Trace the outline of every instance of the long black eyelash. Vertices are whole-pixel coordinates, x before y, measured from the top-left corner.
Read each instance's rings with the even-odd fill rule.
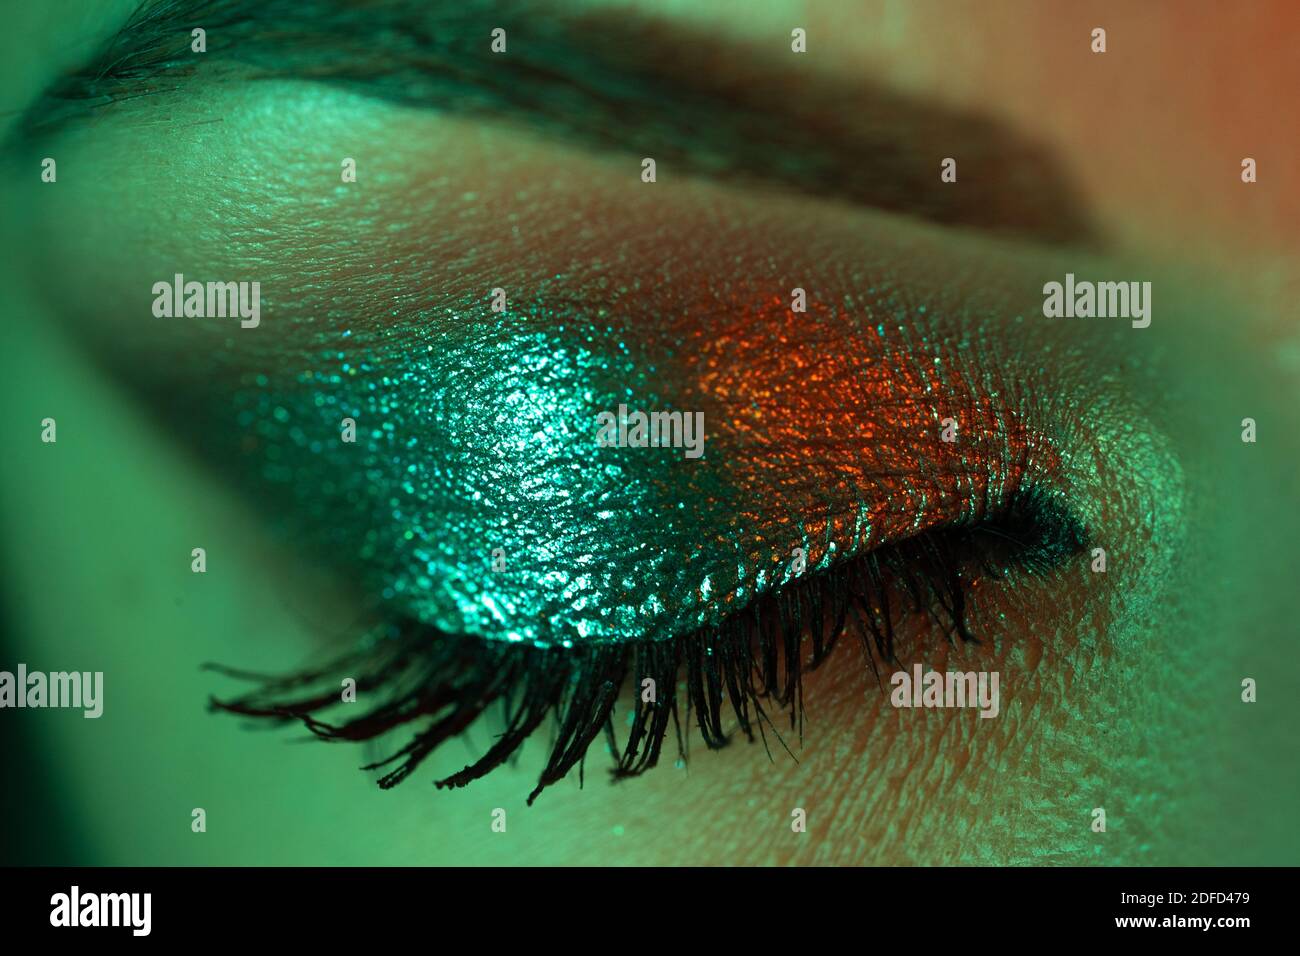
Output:
[[[266,677],[209,664],[211,670],[260,683],[254,691],[230,701],[211,700],[212,709],[283,722],[299,720],[320,739],[333,742],[374,740],[400,727],[416,726],[406,745],[362,769],[383,771],[377,782],[385,790],[405,780],[433,751],[499,705],[501,726],[494,743],[474,762],[435,783],[439,788],[462,787],[506,763],[549,718],[555,730],[548,761],[527,803],[578,767],[581,780],[587,749],[603,732],[613,759],[614,778],[635,777],[658,763],[671,727],[682,758],[687,753],[685,727],[693,720],[705,745],[714,750],[729,743],[728,717],[749,741],[761,740],[770,755],[772,740],[788,750],[775,718],[782,714],[800,739],[803,731],[802,677],[823,662],[847,628],[860,634],[870,667],[896,662],[894,625],[906,613],[929,613],[947,640],[977,640],[967,627],[965,574],[974,562],[982,573],[999,575],[998,561],[1013,561],[1032,574],[1086,548],[1085,531],[1052,499],[1036,496],[1018,499],[993,521],[926,533],[772,592],[719,624],[670,641],[569,648],[535,648],[442,633],[407,620],[324,666],[284,677]],[[331,724],[321,716],[343,705],[339,688],[343,677],[355,679],[358,698],[380,701],[356,716]],[[621,740],[613,719],[617,701],[629,675],[635,676],[632,714]],[[646,702],[639,691],[647,677],[668,699]]]

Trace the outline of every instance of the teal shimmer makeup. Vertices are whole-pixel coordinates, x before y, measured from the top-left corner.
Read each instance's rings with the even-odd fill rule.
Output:
[[[977,525],[1029,492],[1050,498],[1091,537],[1143,510],[1152,482],[1113,482],[1138,498],[1118,512],[1084,514],[1080,489],[1112,483],[1108,470],[1159,469],[1160,446],[1094,463],[1073,453],[1134,420],[1128,408],[1112,407],[1082,423],[1072,395],[1053,390],[1037,355],[981,330],[989,316],[1031,322],[1041,282],[991,288],[972,282],[997,250],[931,226],[824,205],[814,228],[798,225],[801,199],[773,194],[727,193],[704,181],[648,186],[617,157],[589,157],[506,128],[426,114],[316,87],[266,83],[230,105],[217,90],[190,98],[197,115],[224,119],[187,127],[186,148],[148,147],[216,183],[213,201],[200,207],[157,194],[162,216],[86,243],[138,250],[125,265],[98,251],[100,303],[69,303],[72,316],[108,307],[119,325],[98,329],[101,359],[126,371],[145,404],[237,484],[306,562],[323,562],[351,580],[378,613],[413,619],[441,632],[540,646],[662,641],[714,624],[785,584],[933,528]],[[153,287],[177,274],[203,281],[259,282],[261,322],[253,329],[226,318],[155,317]],[[602,446],[600,420],[619,408],[703,418],[700,457],[674,447]],[[389,137],[401,150],[376,152],[350,183],[338,171],[359,137]],[[184,246],[167,241],[173,214],[189,218]],[[147,128],[122,123],[114,135],[142,145]],[[1077,333],[1058,325],[1044,330],[1077,349]],[[406,156],[438,156],[438,176]],[[1097,349],[1113,347],[1096,328]]]

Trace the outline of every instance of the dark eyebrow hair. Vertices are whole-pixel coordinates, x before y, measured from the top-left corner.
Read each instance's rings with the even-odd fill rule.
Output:
[[[1096,245],[1099,237],[1074,187],[1050,150],[993,119],[910,97],[873,83],[820,73],[811,54],[789,54],[790,33],[772,35],[770,49],[620,10],[570,10],[537,0],[146,0],[87,66],[58,78],[25,113],[16,130],[24,139],[38,138],[129,100],[178,90],[198,72],[256,78],[295,78],[334,84],[401,104],[510,120],[540,133],[655,159],[659,172],[684,171],[736,182],[768,184],[938,222],[1052,243]],[[957,159],[959,183],[942,183],[939,169],[945,157]],[[205,29],[207,53],[191,53],[191,29]],[[507,31],[507,53],[489,50],[493,28]]]

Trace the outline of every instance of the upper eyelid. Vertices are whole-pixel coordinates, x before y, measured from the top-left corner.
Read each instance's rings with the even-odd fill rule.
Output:
[[[789,37],[774,37],[772,48],[759,49],[681,25],[611,13],[564,14],[549,4],[518,2],[507,4],[438,3],[431,14],[422,0],[317,0],[311,3],[283,0],[146,0],[90,65],[59,78],[26,112],[17,127],[19,136],[43,136],[103,106],[145,95],[177,90],[203,65],[240,63],[258,77],[301,78],[346,86],[389,101],[524,123],[532,130],[602,149],[648,155],[678,171],[762,183],[935,221],[1055,243],[1094,244],[1099,240],[1078,194],[1049,149],[988,118],[946,108],[873,85],[817,74],[779,56]],[[954,189],[939,180],[939,160],[956,152],[974,188]],[[488,46],[492,29],[507,29],[508,55],[493,54]],[[207,53],[190,53],[190,28],[207,30]]]
[[[453,612],[449,600],[441,606],[434,607],[429,619],[435,621],[440,627],[472,633],[500,633],[503,628],[522,630],[508,623],[503,625],[487,622],[486,616],[480,615],[482,621],[476,625],[472,622],[467,623],[460,619],[454,619],[448,616]],[[816,288],[824,282],[831,283],[822,289],[822,297],[829,301],[848,301],[843,293],[849,291],[850,286],[841,286],[840,283],[847,283],[849,280],[844,273],[831,267],[826,269],[818,269],[811,273],[806,271],[801,274],[809,276],[811,280],[810,287]],[[734,247],[723,238],[718,238],[704,248],[696,247],[693,261],[699,263],[699,268],[708,269],[711,264],[724,263],[733,252]],[[792,360],[804,352],[811,354],[823,355],[824,336],[818,335],[805,344],[806,348],[786,351],[791,358],[782,374],[783,378],[797,373],[799,369],[805,367],[802,362]],[[803,260],[803,264],[788,266],[800,271],[808,269],[810,263],[823,261],[820,252],[834,247],[839,248],[839,244],[833,240],[823,237],[810,249],[806,245],[796,261]],[[374,569],[376,578],[388,574],[396,569],[404,575],[414,567],[425,567],[428,560],[419,554],[413,556],[419,560],[413,564],[412,562],[399,563],[399,559],[406,553],[395,550],[390,551],[396,557],[390,566],[381,566]],[[916,365],[913,347],[909,338],[895,342],[892,346],[881,346],[889,354],[898,353],[900,362],[905,356],[907,359],[907,367],[912,368]],[[567,288],[572,292],[575,287],[562,285],[561,290],[548,286],[541,288],[534,287],[533,294],[542,296],[549,307],[553,309],[559,302],[564,301],[565,294],[562,290]],[[847,361],[837,377],[837,381],[850,382],[855,386],[860,384],[859,373],[864,371],[863,363],[855,361]],[[794,212],[801,211],[806,204],[793,201],[786,201],[774,210],[774,203],[765,200],[762,208],[765,216],[786,211]],[[736,302],[731,292],[721,299],[711,299],[699,304],[707,308],[711,301],[725,304],[728,307],[717,311],[727,316],[749,315],[748,311],[734,312]],[[369,297],[365,296],[355,300],[349,296],[343,300],[349,303],[349,311],[356,310],[366,314],[374,314],[370,307],[373,303]],[[676,589],[670,592],[665,589],[665,595],[661,595],[667,604],[673,605],[677,603],[673,598],[695,582],[683,579],[670,582]],[[391,247],[391,242],[382,234],[375,238],[375,254],[370,260],[377,263],[384,263],[384,250]],[[630,606],[627,602],[617,600],[612,596],[607,599],[603,598],[604,594],[613,592],[601,591],[599,595],[605,602],[601,607],[609,607],[614,614],[621,614]],[[866,297],[852,311],[859,314],[872,311],[869,303],[874,302],[883,309],[884,293],[879,301],[871,296]],[[959,291],[953,290],[948,293],[949,308],[954,310],[968,299],[964,290]],[[611,398],[618,393],[618,389],[626,387],[628,383],[627,370],[623,369],[616,374],[616,381],[607,383],[617,387],[608,393]],[[538,525],[542,533],[520,539],[525,545],[538,541],[549,545],[553,538],[545,535],[545,525]],[[941,300],[933,298],[933,292],[925,292],[924,300],[935,315],[943,311]],[[209,374],[211,370],[211,356],[204,351],[195,355],[206,368],[201,374],[211,379]],[[665,634],[686,625],[666,620],[657,625],[660,629],[658,633]],[[858,219],[867,217],[850,210],[836,210],[840,217],[852,221],[855,226]],[[836,337],[848,328],[835,320],[828,314],[822,318],[830,322],[825,328],[837,330]],[[911,266],[910,268],[918,275],[927,277],[929,286],[933,286],[933,279],[930,275],[931,270],[924,266]],[[517,619],[526,623],[537,620],[538,616],[530,608],[520,612]],[[185,430],[193,434],[215,435],[216,431],[203,429],[197,431],[193,429],[193,421],[186,423]],[[572,301],[573,309],[570,311],[579,312],[586,299],[575,294]],[[432,334],[436,328],[435,324],[421,321],[414,325]],[[879,356],[873,351],[871,351],[873,367],[878,371],[887,368],[885,364],[876,361]],[[736,277],[732,269],[725,269],[730,277],[726,285],[733,290],[736,285]],[[872,241],[868,238],[862,238],[854,234],[845,233],[853,239],[854,244],[862,241],[864,248]],[[683,402],[689,397],[693,400],[701,395],[701,386],[696,388],[689,396],[685,394],[679,396]],[[902,288],[907,288],[908,282],[896,268],[893,278],[902,284]],[[732,568],[736,565],[727,555],[718,558],[719,566],[724,562]],[[173,361],[168,361],[169,374],[179,371],[180,366]],[[913,380],[909,375],[909,380],[916,389],[923,389],[925,385],[921,380]],[[463,377],[457,383],[455,391],[459,394],[463,393],[465,386]],[[879,332],[873,331],[863,339],[876,342]],[[388,420],[393,420],[388,411],[372,407],[371,412],[382,412]],[[471,547],[458,547],[458,552],[462,554],[474,553]],[[892,235],[898,232],[897,224],[890,223],[887,231]],[[548,349],[543,353],[549,358],[553,359],[553,354],[549,349],[550,338],[543,339],[548,345]],[[448,356],[448,351],[445,344],[436,352],[441,356]],[[682,407],[709,409],[716,406],[692,405],[682,405]],[[361,408],[363,413],[367,412],[367,408],[343,402],[346,408]],[[615,407],[610,402],[591,406],[592,411],[599,407]],[[797,510],[792,508],[787,513],[794,515],[806,513],[804,508]],[[767,296],[761,296],[754,300],[756,308],[758,303],[767,303]],[[252,339],[261,347],[267,345],[267,340],[263,338]],[[474,584],[479,582],[481,572],[471,572]],[[375,420],[372,414],[359,415],[359,420]],[[443,305],[441,296],[436,296],[433,301],[440,309]],[[715,575],[712,586],[715,593],[719,590],[718,579]],[[818,227],[823,229],[830,224],[828,215]],[[255,390],[257,395],[264,396],[267,390],[264,386]],[[807,321],[803,321],[800,326],[807,329],[816,328]],[[722,351],[716,354],[719,358],[730,354],[725,346]],[[788,240],[789,233],[782,230],[780,236],[782,241]],[[780,214],[777,219],[781,224],[785,224],[785,214]],[[268,414],[264,411],[253,417],[265,419]],[[841,538],[836,540],[843,546],[851,539]],[[535,329],[530,331],[527,341],[533,341]],[[725,329],[734,319],[726,319],[722,325]],[[771,320],[783,325],[785,320],[778,317]],[[710,410],[708,421],[713,422],[717,420]],[[719,396],[723,394],[710,385],[705,390],[712,389]],[[291,256],[286,258],[286,263],[291,264],[296,257]],[[672,548],[673,555],[682,553],[682,549]],[[335,474],[327,477],[331,483],[339,476]],[[232,440],[243,436],[233,433],[229,436]],[[293,322],[287,322],[285,327],[296,328]],[[903,298],[906,302],[911,299],[911,295],[904,294]],[[574,344],[587,340],[585,334]],[[556,628],[555,634],[569,633]],[[755,560],[768,560],[766,554]],[[677,404],[678,396],[673,396],[672,403]],[[389,580],[386,578],[379,581],[381,586]],[[270,434],[267,440],[273,440],[277,436]],[[825,507],[824,502],[818,501],[818,507]],[[937,231],[932,229],[927,231],[927,236]],[[633,626],[640,626],[640,622],[632,621]],[[852,328],[858,328],[860,323],[853,323]],[[783,546],[780,550],[783,554],[788,552]],[[854,279],[854,288],[861,279]],[[968,421],[964,424],[969,428],[972,422]],[[405,546],[395,542],[398,549]],[[391,325],[386,323],[384,328],[391,328]],[[405,344],[410,340],[404,339],[400,340]],[[651,303],[643,303],[648,309]],[[463,592],[455,597],[463,598]],[[549,610],[544,604],[541,610]],[[311,486],[321,488],[324,484]],[[418,122],[419,117],[410,117]],[[512,548],[511,553],[520,553]],[[446,576],[446,580],[453,580],[450,576]],[[469,580],[468,574],[462,580]],[[791,505],[798,503],[792,499]],[[460,607],[453,609],[459,613]],[[210,438],[204,441],[210,444]],[[568,319],[563,322],[568,326]],[[809,565],[816,565],[813,560]],[[309,93],[320,92],[308,90]],[[920,285],[919,278],[915,284]],[[169,407],[175,403],[168,402]],[[350,463],[344,467],[351,468]],[[518,566],[516,561],[512,568]],[[263,278],[274,278],[263,275]],[[211,451],[217,451],[217,448],[212,448]],[[310,100],[316,100],[313,95]],[[821,275],[821,280],[815,277]],[[854,302],[860,302],[855,297]],[[776,311],[783,314],[783,310]],[[784,537],[780,542],[784,544]],[[1003,392],[1004,399],[1007,394]],[[655,595],[642,595],[651,597]],[[692,321],[692,327],[696,324]],[[819,317],[823,314],[818,312]]]

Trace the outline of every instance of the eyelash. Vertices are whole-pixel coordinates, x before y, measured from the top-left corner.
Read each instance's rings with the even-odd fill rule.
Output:
[[[669,641],[568,648],[539,648],[440,632],[408,620],[382,625],[355,649],[321,667],[282,677],[267,677],[210,664],[207,669],[260,684],[254,691],[229,701],[210,700],[214,710],[283,722],[300,720],[321,740],[363,742],[427,718],[406,744],[363,770],[390,768],[377,781],[384,790],[399,784],[442,744],[466,731],[479,717],[499,707],[501,729],[486,753],[460,771],[435,782],[439,788],[464,786],[503,765],[552,716],[555,728],[549,760],[527,803],[578,766],[581,786],[586,752],[603,730],[615,764],[615,779],[637,776],[657,764],[671,723],[682,759],[688,755],[678,701],[685,695],[687,731],[692,717],[707,748],[718,749],[731,740],[723,725],[727,709],[747,740],[761,739],[770,757],[768,730],[787,747],[763,703],[786,713],[792,730],[803,739],[802,676],[823,663],[846,629],[856,623],[866,658],[879,684],[878,664],[897,664],[894,629],[904,614],[927,614],[947,640],[979,641],[966,624],[967,578],[980,574],[999,579],[1011,565],[1028,574],[1044,573],[1087,548],[1087,532],[1057,500],[1030,490],[976,525],[941,528],[869,553],[771,593],[717,625]],[[646,703],[638,691],[622,747],[612,717],[628,675],[634,675],[637,692],[650,677],[656,690],[671,689],[669,699]],[[355,677],[357,695],[375,695],[381,701],[359,716],[331,725],[318,716],[341,705],[340,677]]]

